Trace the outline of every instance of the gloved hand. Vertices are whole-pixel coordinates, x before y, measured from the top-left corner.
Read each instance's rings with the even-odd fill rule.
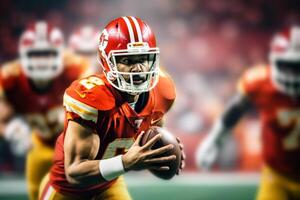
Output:
[[[208,135],[198,147],[196,151],[196,163],[199,168],[205,171],[209,171],[216,160],[216,159],[218,155],[220,147],[218,146],[221,146],[217,143],[215,138],[211,137],[211,135]]]
[[[22,118],[20,117],[15,117],[9,121],[4,130],[4,137],[10,144],[11,152],[18,156],[22,156],[25,155],[30,148],[31,146],[31,137],[30,132],[31,134],[31,129],[27,122]]]

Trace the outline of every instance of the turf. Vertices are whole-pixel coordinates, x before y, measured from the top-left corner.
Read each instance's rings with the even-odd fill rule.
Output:
[[[148,174],[147,175],[141,174],[143,175],[133,176],[130,175],[125,177],[130,192],[134,200],[208,200],[251,200],[255,199],[255,195],[257,188],[258,176],[247,175],[246,177],[237,175],[201,175],[187,175],[168,181],[162,181]],[[26,193],[26,188],[24,180],[23,178],[15,180],[0,180],[0,200],[27,200]]]

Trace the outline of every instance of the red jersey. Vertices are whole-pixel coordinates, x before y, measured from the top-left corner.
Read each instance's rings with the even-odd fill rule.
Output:
[[[145,105],[140,112],[136,112],[107,81],[105,77],[93,75],[86,78],[75,81],[66,91],[64,97],[64,104],[67,113],[68,119],[77,119],[93,128],[100,138],[100,147],[96,159],[106,159],[123,153],[130,148],[138,134],[142,131],[149,129],[150,126],[154,124],[163,117],[165,113],[169,110],[175,98],[175,89],[173,83],[168,76],[161,72],[157,86],[147,93],[147,97],[140,95],[139,100],[145,97]],[[89,187],[76,187],[68,182],[65,175],[64,162],[64,142],[65,132],[59,136],[56,142],[54,164],[51,169],[50,176],[50,184],[59,192],[71,195],[92,196],[100,192],[111,185],[115,181],[110,181]]]
[[[60,110],[62,110],[63,95],[65,88],[67,88],[71,82],[78,78],[87,68],[87,63],[85,60],[73,55],[65,54],[64,59],[64,64],[65,64],[63,73],[51,82],[50,86],[44,91],[40,92],[35,87],[31,80],[28,79],[22,70],[21,63],[17,60],[3,65],[0,71],[0,88],[2,96],[10,103],[14,109],[15,113],[24,116],[34,131],[44,143],[54,145],[54,142],[58,133],[62,132],[62,124],[58,122]]]
[[[265,66],[263,67],[258,67],[248,70],[239,82],[239,88],[242,93],[249,97],[250,101],[254,104],[259,114],[262,127],[262,144],[264,161],[275,170],[283,174],[289,175],[300,178],[300,98],[296,99],[286,95],[278,90],[272,81],[271,74],[271,70],[269,66]]]

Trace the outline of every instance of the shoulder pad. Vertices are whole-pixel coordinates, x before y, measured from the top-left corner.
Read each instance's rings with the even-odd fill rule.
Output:
[[[239,92],[246,95],[254,92],[260,88],[261,88],[261,84],[270,78],[270,71],[269,67],[265,66],[257,66],[246,70],[246,71],[242,76],[239,81],[237,87]]]
[[[17,77],[21,74],[21,65],[19,61],[17,60],[13,61],[12,61],[4,64],[1,68],[1,78],[4,79],[8,78]]]
[[[66,89],[64,96],[64,105],[67,109],[67,111],[74,112],[80,116],[85,119],[94,121],[97,120],[98,111],[104,111],[111,110],[115,105],[115,99],[113,95],[109,90],[105,84],[104,80],[98,76],[94,75],[74,81],[69,88]]]
[[[17,60],[5,64],[1,67],[0,72],[0,84],[2,92],[4,90],[6,90],[12,88],[18,83],[17,79],[20,77],[22,73],[21,66],[20,62]]]
[[[88,61],[89,60],[84,57],[77,54],[73,53],[69,51],[65,51],[63,57],[63,61],[66,68],[74,67],[87,68],[89,63]]]
[[[88,69],[89,65],[89,61],[85,58],[79,55],[67,51],[65,52],[64,53],[63,62],[64,64],[65,72],[68,78],[74,80],[82,76]]]
[[[176,97],[175,85],[174,84],[172,80],[166,72],[162,72],[161,70],[159,77],[159,80],[155,88],[153,89],[156,95],[155,94],[156,102],[156,108],[164,113],[165,113],[170,109],[173,104]]]
[[[164,71],[160,70],[159,76],[159,80],[156,87],[159,94],[165,99],[170,100],[174,100],[176,98],[176,94],[175,85],[173,81],[169,75]]]

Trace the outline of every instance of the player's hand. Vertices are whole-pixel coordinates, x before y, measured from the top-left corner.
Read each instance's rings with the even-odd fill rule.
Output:
[[[157,157],[160,155],[171,150],[174,146],[171,144],[155,149],[152,150],[151,148],[159,139],[160,141],[161,136],[159,133],[141,147],[140,145],[143,133],[140,134],[139,134],[135,142],[134,143],[127,152],[122,157],[122,159],[125,171],[133,170],[152,169],[158,170],[160,171],[169,170],[169,166],[164,166],[163,164],[176,159],[176,155],[169,156]]]
[[[181,152],[181,161],[179,169],[176,173],[178,176],[184,168],[185,167],[185,163],[186,155],[184,151],[184,147],[179,138],[177,136],[176,139],[179,144],[179,145]]]
[[[20,117],[15,117],[9,121],[4,130],[4,137],[10,144],[11,149],[14,154],[18,156],[21,156],[26,154],[26,152],[30,149],[31,145],[31,135],[30,137],[31,130],[29,126],[25,120]]]
[[[196,163],[199,168],[203,170],[210,170],[212,166],[216,160],[217,156],[219,152],[219,147],[217,143],[214,139],[209,136],[208,135],[198,147],[196,151]]]

